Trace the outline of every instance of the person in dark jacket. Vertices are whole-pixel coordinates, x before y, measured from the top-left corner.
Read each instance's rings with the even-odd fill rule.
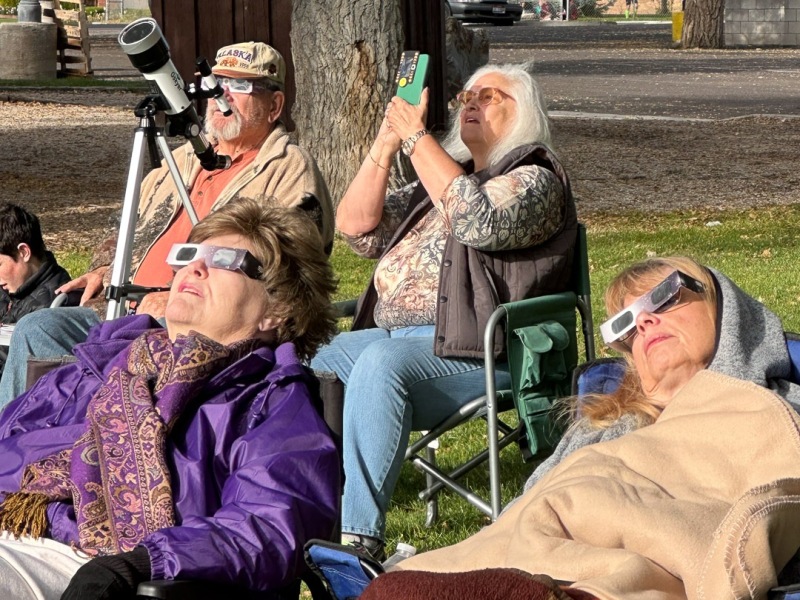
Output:
[[[450,132],[442,145],[424,128],[429,93],[425,90],[418,106],[396,97],[389,103],[379,133],[337,210],[337,227],[359,255],[379,259],[369,286],[360,299],[352,331],[338,335],[311,363],[314,368],[336,372],[346,385],[344,431],[345,485],[342,520],[343,540],[379,558],[384,554],[385,514],[402,465],[410,431],[432,428],[484,390],[483,333],[487,319],[499,304],[568,290],[577,228],[576,212],[567,176],[551,148],[546,106],[528,65],[490,65],[477,70],[457,98],[460,104]],[[400,150],[409,157],[420,180],[387,195],[390,165]],[[508,374],[499,374],[498,386],[509,385]],[[502,349],[502,339],[494,340],[495,354]]]
[[[315,405],[305,361],[336,332],[335,317],[329,298],[336,284],[314,221],[300,211],[241,199],[224,206],[194,227],[188,244],[175,244],[167,260],[176,273],[166,308],[166,329],[145,314],[100,323],[75,350],[76,362],[48,373],[0,414],[0,530],[0,597],[97,600],[134,598],[138,583],[149,580],[199,579],[268,592],[289,585],[304,569],[302,547],[309,538],[329,538],[338,519],[340,490],[340,460],[333,439]]]
[[[56,295],[55,290],[71,279],[69,273],[58,264],[53,254],[47,250],[42,235],[39,219],[22,207],[9,203],[2,203],[0,207],[0,288],[0,322],[5,325],[16,323],[21,317],[38,309],[50,306]]]
[[[20,206],[10,203],[2,203],[0,207],[0,324],[5,325],[13,325],[22,317],[39,309],[49,307],[56,295],[55,290],[71,279],[69,273],[58,264],[53,254],[47,250],[42,236],[40,222],[36,216]],[[7,345],[0,345],[0,373],[2,373],[7,357]]]

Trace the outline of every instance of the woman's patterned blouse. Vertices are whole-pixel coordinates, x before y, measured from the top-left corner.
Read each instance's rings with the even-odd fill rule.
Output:
[[[532,165],[520,167],[490,180],[481,185],[473,175],[460,175],[446,188],[441,198],[432,200],[436,209],[429,212],[380,260],[375,273],[375,283],[378,299],[374,317],[377,325],[385,329],[395,329],[411,325],[434,324],[441,262],[447,236],[452,236],[459,243],[484,251],[495,251],[528,248],[544,242],[559,230],[563,217],[565,202],[563,186],[557,176],[548,169]],[[418,181],[386,196],[381,223],[372,231],[358,236],[345,236],[352,249],[359,255],[370,258],[380,257],[402,219]]]

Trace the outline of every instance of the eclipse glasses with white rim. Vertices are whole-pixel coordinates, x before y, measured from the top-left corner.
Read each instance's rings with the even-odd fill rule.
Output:
[[[630,351],[632,338],[636,333],[637,319],[640,313],[644,312],[653,313],[662,313],[679,303],[682,289],[686,289],[699,294],[705,292],[705,286],[698,280],[676,269],[649,291],[641,296],[630,305],[600,325],[600,329],[604,342],[612,348],[622,351]]]
[[[258,80],[226,77],[217,77],[217,82],[222,88],[226,89],[232,93],[239,94],[251,94],[255,91],[266,91],[272,89],[269,85]],[[207,89],[204,81],[201,81],[201,89]]]
[[[261,278],[263,266],[259,260],[246,249],[216,246],[203,244],[173,244],[166,261],[173,270],[177,270],[197,260],[202,259],[207,267],[241,272],[248,277],[257,280]]]

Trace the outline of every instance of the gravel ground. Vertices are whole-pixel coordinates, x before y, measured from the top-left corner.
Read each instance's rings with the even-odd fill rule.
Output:
[[[71,93],[62,103],[18,102],[0,101],[0,188],[3,199],[19,203],[39,215],[48,245],[55,250],[93,247],[102,237],[111,220],[119,211],[124,193],[126,176],[136,121],[131,112],[118,106],[99,105],[85,106],[66,103],[74,100]]]
[[[630,28],[590,27],[553,28],[516,25],[512,28],[485,28],[492,42],[491,61],[534,60],[553,115],[555,145],[571,176],[581,218],[589,222],[606,214],[639,211],[743,209],[798,202],[800,195],[797,189],[796,144],[800,128],[797,94],[789,93],[800,77],[797,67],[798,50],[744,51],[674,55],[665,28],[644,28],[635,36]],[[0,185],[3,198],[24,204],[40,215],[52,248],[93,247],[121,206],[136,121],[131,109],[142,95],[124,91],[0,90]],[[104,76],[126,75],[122,63],[111,63]],[[647,67],[631,78],[631,63],[633,59]],[[758,94],[744,90],[755,77]],[[681,77],[682,86],[670,85],[672,75]],[[765,105],[774,116],[763,116]]]
[[[800,119],[753,117],[716,121],[599,120],[590,118],[560,117],[554,119],[555,145],[572,178],[580,217],[587,220],[605,213],[704,208],[710,211],[791,203],[799,201],[796,144],[800,131]],[[76,101],[71,96],[62,103],[0,102],[0,186],[4,198],[21,203],[40,215],[51,246],[56,249],[93,246],[121,207],[136,121],[126,104],[128,94],[103,94],[102,102],[93,91],[91,106],[67,103]]]

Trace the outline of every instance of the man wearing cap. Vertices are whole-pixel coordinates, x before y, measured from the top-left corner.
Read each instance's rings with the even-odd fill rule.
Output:
[[[224,117],[214,101],[208,102],[205,120],[206,134],[218,154],[231,157],[231,167],[225,170],[204,171],[189,142],[172,152],[194,207],[200,219],[238,196],[275,201],[283,205],[303,208],[315,219],[322,232],[327,252],[332,248],[334,227],[332,205],[326,185],[314,160],[307,152],[292,142],[280,119],[285,103],[284,89],[286,68],[283,58],[273,47],[260,42],[246,42],[219,48],[213,69],[233,113]],[[109,285],[117,238],[116,231],[95,250],[88,272],[61,287],[58,292],[84,288],[80,307],[38,310],[35,319],[23,319],[17,324],[0,386],[0,408],[24,392],[28,357],[55,357],[70,354],[73,346],[85,339],[89,329],[105,316],[104,288]],[[165,287],[171,282],[173,273],[166,261],[168,251],[174,242],[185,242],[192,227],[167,166],[163,165],[149,173],[142,183],[137,224],[132,246],[131,269],[133,283],[151,287]],[[146,295],[138,310],[162,318],[167,292]]]

